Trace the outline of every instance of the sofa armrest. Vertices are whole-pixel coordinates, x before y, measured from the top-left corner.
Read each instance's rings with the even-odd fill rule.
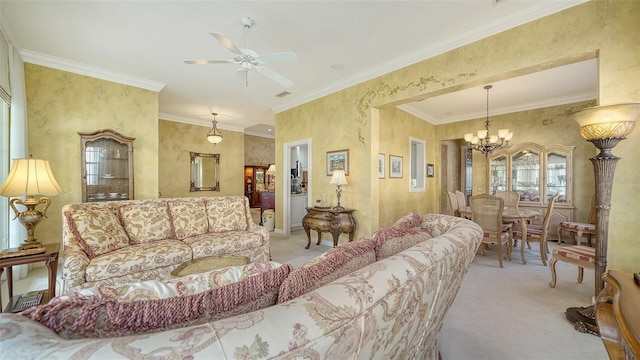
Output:
[[[247,231],[257,233],[262,236],[262,238],[268,241],[269,237],[269,232],[266,228],[251,221],[248,227]]]

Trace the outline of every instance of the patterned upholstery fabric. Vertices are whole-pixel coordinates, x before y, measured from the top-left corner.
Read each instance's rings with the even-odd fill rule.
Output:
[[[318,288],[354,271],[372,263],[376,261],[374,248],[374,244],[372,240],[359,240],[332,248],[324,254],[311,260],[298,269],[293,270],[281,285],[278,297],[278,303],[282,303]]]
[[[88,296],[77,293],[72,293],[56,297],[47,304],[32,307],[21,314],[47,326],[63,338],[68,339],[113,337],[142,334],[146,332],[150,332],[200,324],[258,310],[275,304],[279,286],[291,270],[291,265],[286,264],[245,278],[239,281],[193,294],[180,296],[161,297],[149,300],[145,299],[132,301],[122,300],[115,296],[92,295]]]
[[[120,207],[120,212],[124,227],[129,237],[131,244],[139,244],[157,240],[167,239],[171,239],[171,224],[166,203],[142,203],[140,204],[131,204]]]
[[[147,243],[129,246],[103,255],[93,259],[86,268],[85,272],[87,281],[97,281],[116,276],[120,276],[139,271],[142,265],[149,270],[163,266],[174,265],[178,265],[192,259],[191,247],[177,240],[158,240],[151,244]]]
[[[188,201],[178,200],[168,202],[171,219],[176,238],[180,240],[193,236],[207,233],[209,225],[206,213],[206,208],[203,201]]]
[[[90,259],[103,254],[125,247],[129,245],[129,240],[116,215],[111,211],[107,209],[96,209],[94,210],[75,210],[68,213],[70,229],[75,235],[83,249],[87,254]]]
[[[556,252],[560,256],[582,261],[586,261],[590,263],[595,263],[595,248],[587,246],[581,245],[575,245],[573,246],[559,247],[553,250],[555,254]]]
[[[269,232],[252,221],[247,197],[238,196],[222,196],[218,197],[191,197],[168,199],[131,200],[70,204],[63,206],[63,237],[62,272],[63,284],[61,293],[99,286],[115,286],[138,281],[153,280],[164,280],[170,277],[170,272],[184,262],[208,256],[231,255],[248,257],[251,262],[269,261]],[[82,234],[76,229],[91,228],[90,234],[97,237],[95,242],[102,244],[95,234],[100,234],[100,229],[94,228],[100,224],[109,224],[109,221],[93,221],[87,224],[77,216],[75,224],[72,215],[81,212],[96,212],[106,219],[112,214],[122,226],[128,245],[117,248],[122,242],[105,245],[95,249],[82,245]],[[218,217],[220,221],[233,220],[220,226],[241,229],[212,232],[209,227],[212,222],[206,205],[207,201],[224,214],[232,214],[228,218]]]
[[[582,223],[576,222],[561,222],[560,226],[569,229],[577,230],[581,230],[586,233],[590,231],[595,233],[596,228],[595,224]]]
[[[217,198],[213,197],[205,201],[206,209],[209,220],[209,232],[218,232],[238,230],[247,230],[248,226],[248,222],[251,218],[247,218],[244,199],[243,197],[233,197]]]
[[[421,231],[412,230],[403,235],[396,237],[383,240],[380,238],[376,238],[375,233],[374,236],[376,258],[379,260],[394,255],[432,237],[429,233]]]
[[[438,338],[443,321],[482,239],[482,229],[470,221],[443,215],[424,215],[422,227],[447,230],[402,252],[361,268],[330,283],[289,301],[251,312],[219,320],[151,333],[143,333],[121,337],[98,339],[65,340],[41,324],[18,314],[0,313],[0,346],[4,356],[13,359],[81,358],[85,359],[138,358],[144,355],[170,357],[180,359],[228,359],[232,358],[255,359],[438,359]]]

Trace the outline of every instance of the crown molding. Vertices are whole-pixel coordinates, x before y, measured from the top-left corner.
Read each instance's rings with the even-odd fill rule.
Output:
[[[89,65],[28,50],[23,49],[20,52],[24,62],[47,67],[104,80],[157,92],[159,92],[164,88],[166,84],[134,76],[105,69]]]
[[[491,109],[491,116],[501,115],[532,110],[592,100],[597,99],[597,92],[588,92],[571,96],[559,97],[532,102],[506,107]],[[486,112],[469,113],[458,116],[443,118],[445,119],[434,119],[426,114],[413,107],[409,104],[403,104],[396,107],[410,114],[428,122],[434,125],[438,125],[482,118],[486,118]]]
[[[471,43],[538,19],[568,9],[591,0],[567,0],[569,1],[543,2],[537,10],[528,10],[515,13],[508,17],[475,29],[459,36],[418,50],[411,54],[377,66],[369,69],[359,75],[331,85],[320,88],[300,96],[288,98],[290,100],[272,108],[276,114],[290,109],[361,83],[400,69]]]
[[[207,127],[211,127],[212,120],[210,121],[185,117],[162,112],[158,115],[160,120],[164,120],[169,121],[182,123],[192,125]],[[240,127],[236,126],[231,126],[223,124],[218,121],[217,124],[217,128],[222,130],[226,130],[244,133],[244,129]]]

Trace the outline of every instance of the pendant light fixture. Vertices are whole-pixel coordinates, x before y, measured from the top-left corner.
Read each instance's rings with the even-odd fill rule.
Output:
[[[464,135],[464,138],[470,148],[482,152],[485,156],[485,158],[495,150],[506,147],[513,136],[513,133],[508,130],[510,129],[499,129],[497,135],[490,135],[489,130],[489,91],[492,87],[492,85],[487,85],[483,87],[487,92],[487,113],[484,130],[478,130],[476,136],[472,133],[468,133]]]
[[[217,128],[217,122],[215,116],[216,118],[217,113],[212,113],[213,117],[214,115],[214,119],[212,122],[212,129],[208,132],[207,136],[207,140],[211,143],[215,144],[214,145],[219,143],[223,141],[223,136],[221,132]]]

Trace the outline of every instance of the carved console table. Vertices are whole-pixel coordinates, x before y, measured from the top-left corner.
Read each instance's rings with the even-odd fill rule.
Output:
[[[310,230],[317,230],[318,236],[317,246],[321,241],[321,232],[332,233],[334,248],[338,243],[338,239],[341,233],[349,234],[349,242],[353,241],[356,228],[356,224],[352,214],[356,210],[352,209],[334,210],[331,208],[325,208],[307,207],[307,212],[302,221],[303,227],[307,235],[308,241],[305,249],[310,248],[311,239]]]
[[[599,295],[595,303],[596,311],[596,317],[602,339],[610,359],[640,359],[640,285],[635,283],[633,274],[610,270],[603,277],[606,286]]]

